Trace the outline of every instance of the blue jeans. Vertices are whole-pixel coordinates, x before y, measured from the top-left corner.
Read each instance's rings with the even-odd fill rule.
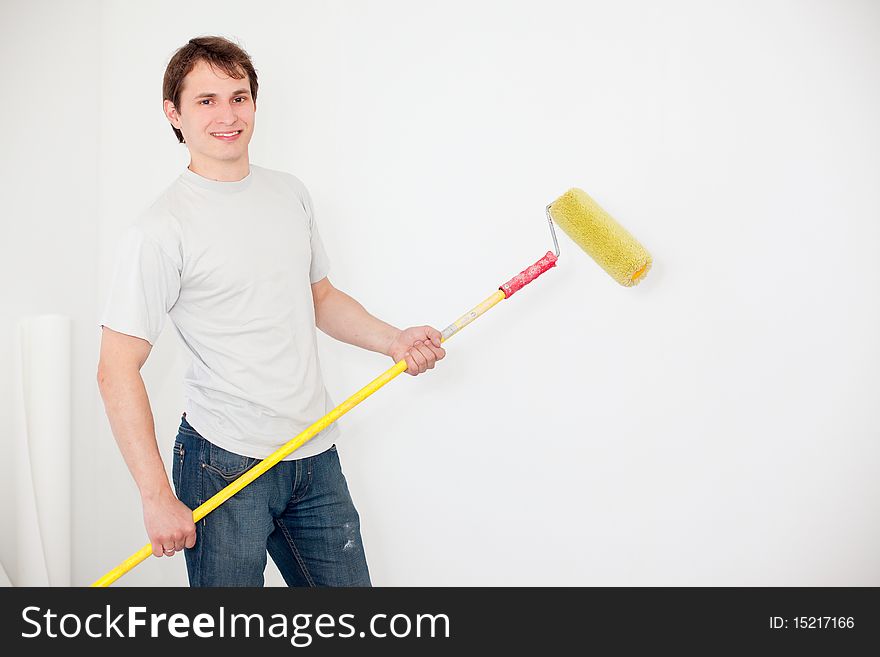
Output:
[[[267,550],[289,586],[371,586],[360,533],[359,516],[352,502],[335,446],[318,455],[277,464],[198,522],[196,544],[184,552],[190,586],[263,586]],[[174,448],[172,478],[178,498],[193,510],[256,464],[260,459],[241,456],[218,447],[204,438],[186,421],[184,412]]]

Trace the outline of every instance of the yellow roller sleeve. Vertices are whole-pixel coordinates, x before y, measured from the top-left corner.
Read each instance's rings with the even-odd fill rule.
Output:
[[[553,219],[568,235],[576,243],[589,255],[615,280],[622,285],[630,287],[638,284],[651,268],[652,258],[648,251],[621,225],[613,218],[593,199],[581,189],[571,188],[549,206],[549,213]]]

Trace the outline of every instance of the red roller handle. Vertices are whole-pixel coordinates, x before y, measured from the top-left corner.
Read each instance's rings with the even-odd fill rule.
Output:
[[[509,280],[498,288],[505,293],[505,298],[509,298],[516,292],[556,265],[557,257],[554,253],[548,251],[542,258]]]

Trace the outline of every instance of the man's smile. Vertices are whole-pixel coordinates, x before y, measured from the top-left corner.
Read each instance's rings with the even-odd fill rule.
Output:
[[[211,132],[210,134],[216,138],[225,141],[234,141],[241,134],[242,130],[236,130],[238,131],[224,132]]]

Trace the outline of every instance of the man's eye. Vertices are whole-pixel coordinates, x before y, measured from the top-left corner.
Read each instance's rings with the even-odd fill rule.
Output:
[[[210,99],[205,99],[200,101],[200,104],[204,104],[210,102]]]
[[[247,100],[247,98],[245,97],[238,97],[234,100],[241,100],[243,102]]]

